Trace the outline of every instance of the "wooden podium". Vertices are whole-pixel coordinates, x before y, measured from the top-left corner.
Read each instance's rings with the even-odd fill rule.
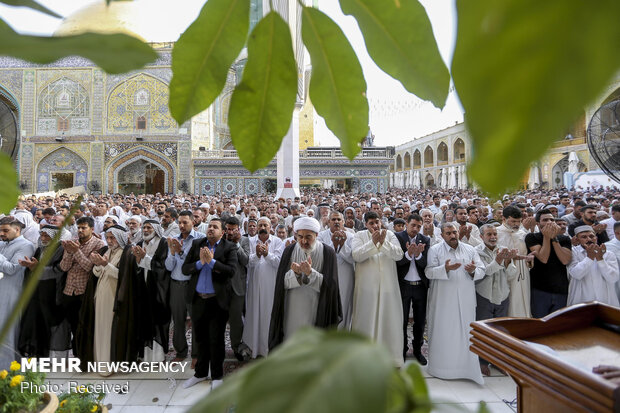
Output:
[[[542,319],[514,318],[498,318],[472,323],[471,350],[507,372],[517,383],[517,393],[518,411],[527,413],[534,412],[554,413],[559,412],[620,412],[620,386],[593,373],[592,368],[600,364],[620,366],[620,309],[595,302],[573,306],[558,311]]]

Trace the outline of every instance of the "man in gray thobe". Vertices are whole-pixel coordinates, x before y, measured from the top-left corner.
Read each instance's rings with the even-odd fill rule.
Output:
[[[485,276],[480,280],[476,281],[476,320],[483,320],[498,317],[506,317],[508,313],[509,297],[510,292],[509,283],[517,277],[518,270],[513,261],[517,256],[518,250],[501,247],[497,245],[497,228],[491,224],[485,224],[480,228],[483,244],[478,245],[476,249],[482,261],[485,265]],[[484,375],[489,376],[490,372],[489,363],[480,358],[481,370]]]
[[[20,235],[24,225],[12,217],[5,217],[0,220],[0,245],[0,327],[4,326],[13,308],[21,296],[25,267],[21,266],[18,261],[24,259],[24,257],[31,258],[35,251],[35,245]],[[0,345],[0,370],[9,368],[11,362],[16,359],[19,320],[16,320],[4,341]]]

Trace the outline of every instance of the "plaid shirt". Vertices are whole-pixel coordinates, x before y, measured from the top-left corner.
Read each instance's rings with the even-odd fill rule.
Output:
[[[89,258],[90,254],[100,249],[105,246],[104,242],[100,239],[93,235],[90,240],[83,244],[79,243],[79,240],[74,240],[80,244],[79,250],[72,254],[65,249],[60,266],[62,270],[67,272],[66,284],[63,293],[70,296],[84,294],[90,272],[94,265]]]

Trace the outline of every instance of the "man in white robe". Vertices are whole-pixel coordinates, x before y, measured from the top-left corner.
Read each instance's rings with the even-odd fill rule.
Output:
[[[353,298],[355,279],[354,267],[355,263],[352,256],[352,243],[354,234],[345,230],[344,225],[344,218],[342,214],[336,210],[330,213],[329,222],[329,229],[319,233],[318,240],[334,249],[337,255],[338,271],[338,282],[343,315],[343,319],[337,328],[347,330],[351,329],[351,322]]]
[[[19,260],[32,257],[35,251],[35,245],[20,235],[24,224],[11,217],[3,217],[0,221],[0,263],[0,327],[4,325],[21,295],[25,268],[19,264]],[[12,360],[16,360],[19,322],[16,322],[10,329],[6,338],[0,345],[0,370],[8,368]]]
[[[510,292],[509,296],[508,313],[508,317],[531,317],[530,302],[530,278],[529,269],[532,262],[532,257],[528,260],[524,259],[515,261],[514,263],[517,269],[517,275],[509,283]],[[510,249],[517,249],[520,256],[527,256],[528,252],[525,242],[525,237],[527,233],[521,229],[522,212],[517,206],[507,206],[503,211],[503,224],[497,228],[497,244]]]
[[[609,252],[613,253],[617,260],[619,268],[620,270],[620,222],[613,225],[614,231],[614,236],[611,240],[604,244]],[[620,301],[620,279],[615,285],[616,295]]]
[[[434,216],[433,212],[429,209],[423,208],[425,209],[420,210],[420,215],[423,220],[423,225],[421,231],[422,234],[430,238],[430,245],[432,246],[438,243],[443,242],[441,235],[441,230],[434,225]]]
[[[430,282],[428,310],[429,374],[442,379],[469,379],[479,384],[484,384],[477,356],[469,350],[470,323],[476,320],[476,304],[475,281],[483,279],[485,272],[485,267],[474,247],[459,241],[459,231],[456,223],[443,223],[441,229],[444,242],[432,246],[429,252],[425,273]]]
[[[381,228],[381,219],[374,211],[368,211],[364,217],[367,230],[356,233],[352,243],[352,256],[356,263],[354,293],[352,315],[352,330],[363,333],[387,347],[393,357],[394,362],[397,367],[402,367],[404,363],[403,354],[403,316],[402,303],[397,273],[396,262],[402,259],[404,255],[399,242],[393,232]]]
[[[480,236],[479,228],[475,225],[468,221],[469,216],[468,216],[466,208],[462,206],[458,206],[454,211],[455,215],[455,219],[459,226],[458,231],[459,229],[459,241],[466,244],[470,245],[474,247],[478,245],[483,244],[482,240]]]
[[[615,290],[615,286],[619,278],[618,262],[614,254],[606,251],[605,244],[597,246],[597,237],[592,227],[588,225],[584,225],[575,228],[575,232],[579,245],[572,248],[572,259],[568,267],[569,287],[567,305],[572,305],[592,301],[597,301],[618,307],[619,303]]]
[[[248,266],[248,284],[246,294],[246,315],[242,341],[252,350],[252,357],[267,356],[269,350],[268,345],[269,329],[273,304],[276,278],[276,274],[285,245],[281,240],[274,235],[270,235],[271,223],[268,217],[261,217],[258,221],[258,234],[250,239],[250,254]]]

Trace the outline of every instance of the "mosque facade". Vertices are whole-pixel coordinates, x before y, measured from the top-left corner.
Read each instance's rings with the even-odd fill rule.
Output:
[[[20,188],[25,193],[41,193],[80,186],[91,192],[114,193],[168,193],[191,192],[198,194],[232,193],[253,194],[271,190],[275,176],[275,160],[267,167],[251,175],[242,165],[232,145],[227,120],[229,103],[235,85],[240,82],[246,60],[242,55],[230,69],[223,92],[209,108],[180,126],[172,117],[168,105],[173,43],[150,43],[159,55],[157,60],[139,70],[119,75],[108,75],[88,60],[80,57],[69,57],[45,66],[33,64],[10,57],[0,57],[0,134],[2,138],[2,150],[13,157],[19,176]],[[298,129],[302,182],[318,185],[386,191],[388,186],[388,168],[392,161],[390,148],[367,149],[352,163],[345,159],[336,147],[326,151],[314,147],[314,108],[303,92],[303,81],[298,101],[299,115]],[[102,4],[96,4],[67,17],[55,35],[71,34],[96,27],[103,32],[124,32],[145,40],[126,17],[135,12],[136,2],[112,2],[108,8]],[[259,15],[266,12],[266,2],[253,0],[251,22],[255,25]],[[293,17],[296,1],[289,1],[280,6]]]

